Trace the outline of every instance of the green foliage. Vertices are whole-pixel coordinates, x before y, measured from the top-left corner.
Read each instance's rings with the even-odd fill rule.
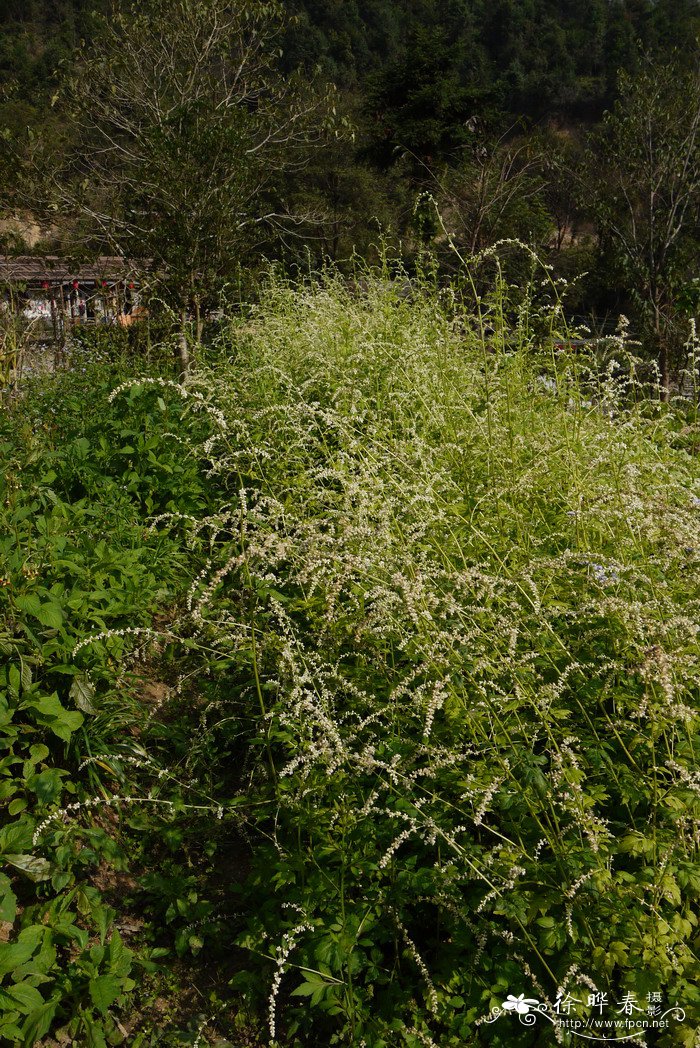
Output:
[[[61,174],[52,173],[53,205],[67,217],[81,215],[95,249],[106,241],[112,252],[150,261],[151,282],[179,315],[192,300],[199,310],[205,295],[235,275],[237,266],[270,239],[270,229],[287,228],[280,186],[284,174],[302,167],[309,144],[319,141],[327,118],[321,98],[297,75],[282,77],[277,65],[276,41],[285,18],[282,6],[253,0],[231,6],[215,0],[150,0],[113,10],[94,39],[77,54],[73,72],[65,80],[59,110],[73,133],[71,141],[45,162]],[[186,339],[182,336],[182,371],[187,369]],[[96,229],[95,208],[102,216]]]
[[[355,253],[374,261],[380,235],[403,240],[419,256],[413,206],[418,195],[429,190],[466,227],[461,243],[481,248],[503,236],[520,237],[551,253],[560,274],[594,270],[579,294],[585,311],[643,313],[632,272],[623,271],[604,234],[598,255],[591,247],[597,226],[591,191],[577,192],[577,143],[617,100],[626,75],[636,74],[650,55],[663,69],[673,61],[685,75],[696,62],[699,21],[696,0],[595,0],[584,5],[565,0],[372,1],[300,0],[281,5],[253,2],[232,7],[214,0],[194,4],[160,0],[112,8],[100,0],[58,0],[50,5],[7,3],[0,14],[0,188],[0,205],[12,219],[0,233],[3,249],[66,252],[120,253],[154,260],[164,281],[159,293],[177,313],[189,305],[201,318],[225,286],[261,269],[263,255],[295,266],[345,261]],[[503,165],[515,127],[531,155],[550,136],[537,173],[504,177]],[[319,75],[339,86],[332,114],[313,103]],[[245,77],[219,75],[235,54],[250,63]],[[486,161],[475,152],[474,126],[482,128]],[[689,243],[676,289],[685,282],[693,254]],[[615,164],[603,180],[595,168],[596,186],[615,181]],[[181,336],[182,371],[187,369],[188,338]],[[344,132],[338,138],[320,133],[327,123]],[[208,26],[213,26],[218,45],[207,51]],[[505,182],[513,193],[506,208],[500,207]],[[201,342],[201,323],[195,322],[194,343]],[[576,163],[560,165],[566,151]],[[357,135],[346,134],[352,116]],[[473,220],[488,210],[490,221]]]
[[[62,1030],[77,1043],[119,1043],[131,1013],[147,1008],[149,979],[187,1002],[187,1032],[127,1033],[133,1043],[202,1043],[250,1029],[249,1009],[278,1045],[534,1045],[548,1036],[509,1017],[483,1022],[511,994],[537,997],[552,1015],[560,985],[584,1002],[591,982],[614,998],[658,992],[687,1010],[659,1044],[688,1045],[700,1025],[697,906],[697,630],[697,404],[667,406],[644,384],[624,328],[600,359],[584,344],[573,350],[553,278],[530,257],[503,262],[490,250],[450,285],[389,278],[393,263],[356,281],[354,292],[332,275],[303,287],[269,279],[258,307],[225,323],[210,359],[180,387],[151,374],[132,380],[104,361],[82,364],[30,390],[3,420],[4,516],[2,791],[10,815],[0,831],[2,914],[10,929],[0,949],[0,1012],[5,1040],[20,1046]],[[204,966],[206,1002],[186,996]],[[697,345],[689,340],[691,380],[697,385]],[[128,878],[128,891],[108,891],[109,876]],[[156,971],[166,956],[176,975]],[[141,932],[126,931],[136,910]]]
[[[514,293],[503,280],[473,299],[468,284],[443,298],[426,286],[411,303],[401,297],[402,284],[368,281],[365,297],[351,298],[338,283],[302,291],[272,283],[256,316],[231,328],[235,359],[192,380],[228,420],[206,445],[223,505],[207,522],[217,533],[210,566],[192,585],[192,619],[209,677],[198,740],[187,756],[191,776],[207,776],[226,813],[244,821],[253,843],[251,877],[222,896],[241,916],[221,920],[248,956],[230,985],[267,1011],[270,1036],[280,1044],[481,1044],[480,1021],[509,994],[527,990],[551,1009],[560,985],[585,1002],[589,980],[614,997],[657,991],[687,1007],[687,1025],[674,1027],[666,1043],[682,1045],[699,1025],[695,841],[690,828],[697,813],[697,682],[700,665],[693,622],[698,475],[694,459],[678,448],[676,416],[638,394],[634,361],[623,336],[615,345],[627,368],[607,375],[593,359],[554,349],[567,339],[556,300],[548,306],[534,271],[529,293]],[[187,901],[168,905],[169,920],[202,914],[204,934],[180,946],[200,950],[216,933],[201,883],[175,888]],[[487,1035],[493,1045],[533,1044],[532,1033],[502,1020]],[[229,766],[232,751],[246,764],[244,779]],[[224,844],[215,828],[214,855]]]
[[[4,1043],[30,1046],[58,1026],[75,1042],[100,1046],[122,1042],[113,1007],[134,990],[133,951],[125,947],[114,923],[116,914],[93,883],[102,863],[124,864],[108,820],[98,818],[80,840],[62,825],[66,814],[105,798],[94,775],[80,770],[96,745],[102,753],[119,747],[127,707],[132,727],[147,713],[124,700],[133,687],[123,681],[124,630],[147,626],[156,610],[173,601],[184,579],[177,545],[144,531],[143,514],[169,509],[173,499],[195,511],[203,505],[201,481],[178,442],[161,436],[180,415],[157,396],[125,424],[107,398],[118,373],[76,351],[72,369],[31,391],[0,420],[2,457],[0,555],[3,571],[0,604],[0,792],[7,814],[0,832],[0,851],[5,871],[0,879],[0,916],[6,933],[0,945],[0,1038]],[[92,647],[89,671],[79,651],[82,641],[105,631],[109,636]]]
[[[618,69],[634,67],[637,41],[656,53],[684,47],[696,39],[700,21],[694,0],[619,0],[590,2],[585,8],[570,2],[496,0],[487,4],[480,0],[437,4],[423,0],[358,0],[350,5],[324,0],[295,0],[286,7],[295,18],[285,29],[283,62],[287,73],[302,65],[310,72],[319,62],[330,79],[344,88],[362,88],[367,76],[387,68],[389,79],[395,62],[412,49],[421,26],[445,36],[444,47],[456,42],[457,48],[449,65],[456,71],[463,44],[471,36],[475,50],[469,57],[487,75],[487,88],[511,115],[563,109],[572,115],[598,108],[602,100],[610,101]],[[68,57],[72,48],[95,31],[92,14],[107,7],[101,0],[63,0],[49,5],[21,0],[7,0],[0,14],[0,82],[29,100],[55,90],[55,73],[60,59]]]
[[[697,247],[696,215],[700,206],[700,75],[697,68],[685,72],[678,56],[662,65],[647,60],[636,77],[622,76],[621,98],[594,137],[587,184],[601,232],[601,244],[607,245],[617,264],[621,282],[638,304],[649,329],[653,332],[665,384],[668,385],[669,343],[672,337],[680,290],[694,278]],[[600,180],[601,166],[607,175]]]

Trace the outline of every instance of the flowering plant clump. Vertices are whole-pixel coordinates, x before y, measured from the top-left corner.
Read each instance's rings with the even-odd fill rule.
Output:
[[[17,1041],[60,1025],[76,1038],[117,1038],[143,988],[129,972],[139,962],[149,974],[164,955],[214,989],[188,1019],[183,1044],[236,1038],[250,1013],[258,1041],[297,1048],[329,1044],[374,1048],[568,1043],[562,1001],[583,1024],[608,1000],[636,1018],[641,1001],[685,1018],[651,1034],[660,1048],[693,1044],[700,1023],[698,697],[700,677],[700,467],[695,453],[697,396],[666,405],[634,355],[624,326],[603,352],[571,344],[556,286],[534,261],[523,286],[507,281],[495,250],[446,289],[415,281],[410,301],[384,273],[351,292],[333,276],[301,288],[270,278],[258,307],[225,323],[213,358],[179,386],[118,376],[86,435],[61,448],[60,476],[17,482],[7,496],[39,574],[14,559],[3,591],[10,660],[3,682],[19,729],[8,741],[8,774],[19,833],[0,846],[40,877],[35,905],[18,909],[9,948],[53,934],[62,951],[5,1024]],[[132,873],[144,938],[124,953],[90,871],[108,862]],[[54,734],[65,749],[32,746],[37,727]],[[66,559],[84,571],[69,590]],[[88,910],[99,926],[100,949],[93,950]],[[42,514],[24,512],[40,490]],[[96,514],[110,542],[94,540]],[[35,977],[9,965],[16,983]],[[26,784],[13,770],[21,752]]]
[[[638,391],[632,360],[622,379],[623,333],[614,377],[604,363],[552,350],[562,313],[536,304],[529,322],[522,295],[512,320],[505,281],[469,308],[465,292],[430,292],[406,304],[387,283],[371,283],[359,300],[332,282],[303,291],[272,283],[257,314],[230,327],[228,362],[191,380],[226,419],[206,444],[205,469],[222,491],[222,517],[212,528],[212,562],[197,576],[190,594],[192,621],[219,693],[205,730],[224,751],[234,731],[250,740],[246,788],[237,803],[255,837],[247,912],[236,940],[251,956],[233,984],[255,996],[262,962],[271,987],[269,1035],[277,1043],[476,1045],[483,1018],[518,985],[551,1009],[560,991],[646,992],[661,987],[698,1019],[698,686],[699,466],[679,445],[675,413]],[[527,1030],[492,1028],[490,1044],[530,1043]],[[479,335],[486,314],[496,334],[486,348]],[[689,1037],[688,1023],[670,1037]]]

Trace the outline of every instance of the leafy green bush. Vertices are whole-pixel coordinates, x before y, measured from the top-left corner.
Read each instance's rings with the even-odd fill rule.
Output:
[[[100,807],[110,796],[96,774],[95,753],[111,787],[131,749],[121,736],[123,731],[137,732],[149,713],[135,698],[135,678],[124,659],[134,640],[150,638],[154,612],[174,608],[187,577],[180,543],[144,531],[143,513],[183,504],[196,511],[204,505],[196,461],[189,462],[177,440],[163,436],[179,416],[159,397],[133,407],[127,426],[107,400],[116,375],[98,361],[88,367],[61,374],[32,390],[2,418],[0,448],[5,467],[0,482],[0,559],[3,574],[0,595],[0,794],[10,818],[0,827],[0,849],[5,871],[0,877],[0,918],[6,931],[0,944],[0,1041],[30,1046],[57,1026],[74,1042],[99,1046],[124,1041],[111,1006],[136,986],[133,952],[125,947],[115,923],[116,914],[94,882],[105,864],[124,870],[126,861],[110,806]],[[63,819],[98,807],[93,824],[77,838]],[[140,951],[140,971],[152,968],[149,949]]]

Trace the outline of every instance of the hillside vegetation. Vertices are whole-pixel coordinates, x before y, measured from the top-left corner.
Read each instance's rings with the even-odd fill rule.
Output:
[[[295,20],[285,35],[285,63],[290,70],[302,62],[309,68],[320,62],[328,76],[343,88],[366,90],[366,78],[386,68],[394,76],[398,66],[409,71],[411,54],[423,48],[423,61],[434,62],[446,81],[456,75],[466,86],[473,72],[481,74],[480,94],[514,115],[539,115],[553,112],[594,115],[602,103],[610,102],[618,69],[633,66],[637,43],[657,53],[690,46],[700,27],[700,17],[695,0],[593,0],[584,6],[565,0],[530,0],[525,4],[512,0],[449,0],[440,4],[430,0],[358,0],[352,4],[321,0],[295,0],[286,7]],[[77,43],[94,31],[93,15],[110,9],[106,0],[6,0],[0,13],[0,83],[20,94],[26,103],[42,103],[55,87],[58,62],[69,60]]]

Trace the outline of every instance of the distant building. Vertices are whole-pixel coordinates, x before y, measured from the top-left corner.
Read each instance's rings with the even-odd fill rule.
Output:
[[[140,303],[140,283],[135,263],[119,257],[100,257],[91,263],[74,265],[55,256],[0,256],[0,303],[4,301],[6,308],[20,311],[29,319],[46,326],[57,336],[72,326],[87,324],[113,324],[128,325],[146,313]]]

